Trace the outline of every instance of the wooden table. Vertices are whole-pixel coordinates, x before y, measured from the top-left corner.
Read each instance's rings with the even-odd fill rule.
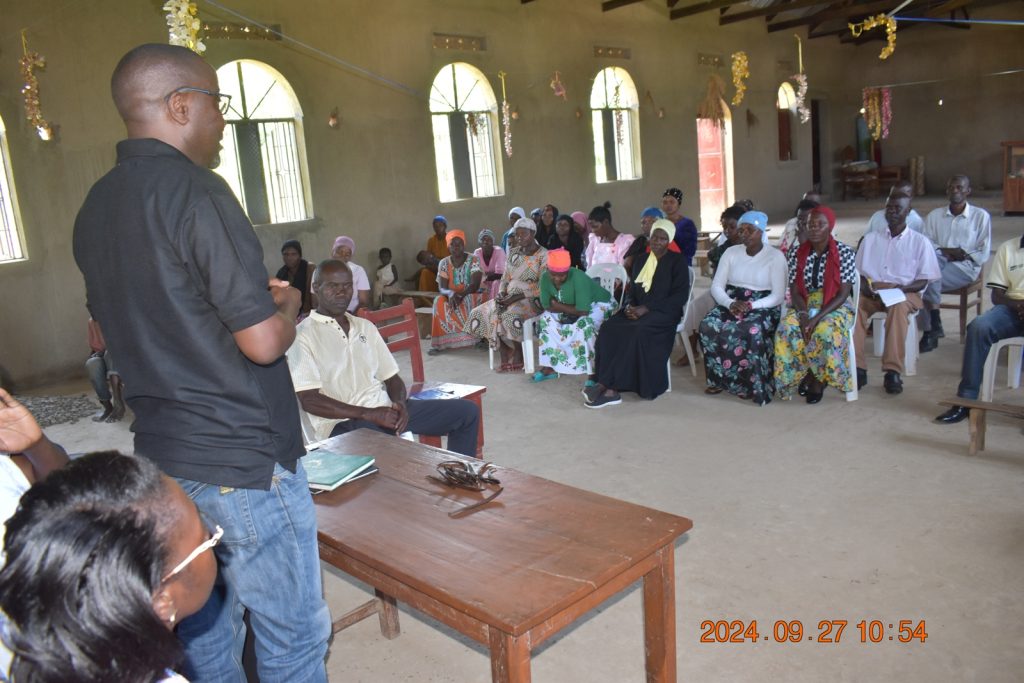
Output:
[[[340,452],[374,454],[381,472],[315,497],[321,559],[374,587],[378,599],[340,619],[340,627],[379,612],[385,637],[398,636],[397,599],[489,647],[493,682],[530,682],[530,651],[595,607],[642,578],[643,585],[644,634],[647,681],[665,683],[676,681],[674,541],[693,526],[690,520],[504,468],[496,472],[505,492],[485,506],[453,520],[447,514],[479,500],[487,494],[451,488],[427,478],[438,462],[457,457],[449,452],[365,430],[358,430],[333,439],[327,447]]]

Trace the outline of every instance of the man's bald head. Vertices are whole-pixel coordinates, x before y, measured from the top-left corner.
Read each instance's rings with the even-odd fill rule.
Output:
[[[127,123],[148,121],[156,117],[164,106],[163,98],[176,89],[185,86],[196,86],[197,79],[208,77],[214,70],[194,52],[184,47],[164,44],[144,44],[129,51],[120,61],[114,71],[111,81],[111,89],[114,102],[123,120]]]

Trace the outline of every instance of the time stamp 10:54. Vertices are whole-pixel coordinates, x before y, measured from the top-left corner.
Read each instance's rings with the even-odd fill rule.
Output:
[[[748,621],[740,620],[705,620],[700,623],[700,643],[750,643],[763,642],[788,643],[809,642],[839,644],[845,635],[849,641],[864,643],[896,642],[901,643],[924,643],[928,637],[925,620],[861,620],[855,623],[849,633],[845,632],[851,623],[844,619],[820,620],[814,630],[805,628],[802,620],[776,620],[771,622],[771,628],[767,633],[759,630],[757,619]]]

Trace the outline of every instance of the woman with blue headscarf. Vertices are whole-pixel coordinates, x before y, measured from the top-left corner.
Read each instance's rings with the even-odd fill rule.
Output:
[[[741,216],[738,222],[741,244],[730,247],[722,255],[711,286],[711,294],[718,305],[706,315],[699,327],[699,334],[706,370],[706,393],[715,394],[726,391],[744,399],[751,399],[760,406],[769,403],[775,391],[774,376],[774,336],[786,290],[787,272],[786,260],[781,251],[764,243],[763,234],[767,228],[767,215],[758,211],[748,211]]]

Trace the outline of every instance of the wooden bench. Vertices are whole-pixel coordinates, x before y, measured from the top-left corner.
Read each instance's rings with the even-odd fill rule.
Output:
[[[970,436],[969,455],[974,455],[985,449],[986,412],[991,411],[1019,418],[1024,419],[1024,406],[1020,405],[986,402],[956,397],[955,399],[940,401],[939,405],[950,407],[957,406],[962,406],[969,409],[969,432]]]

